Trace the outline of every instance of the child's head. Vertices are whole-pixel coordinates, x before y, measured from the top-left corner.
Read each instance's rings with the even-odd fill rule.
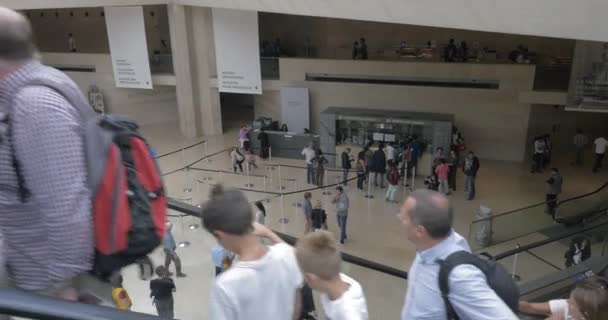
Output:
[[[322,202],[319,200],[317,200],[314,207],[316,209],[321,209],[322,207]]]
[[[163,266],[157,266],[155,270],[156,275],[160,278],[164,278],[167,274],[167,269]]]
[[[326,283],[339,277],[342,259],[341,254],[336,245],[336,241],[331,233],[326,231],[315,231],[304,236],[297,242],[296,249],[296,257],[299,265],[304,275],[305,280],[311,288],[322,291]]]
[[[204,228],[210,233],[213,234],[221,245],[231,251],[234,251],[235,246],[241,237],[250,234],[253,230],[253,215],[251,206],[242,192],[234,189],[224,189],[218,184],[211,192],[210,200],[205,203],[202,212]]]

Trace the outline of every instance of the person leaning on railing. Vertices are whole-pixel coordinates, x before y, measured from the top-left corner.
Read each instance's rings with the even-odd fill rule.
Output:
[[[540,303],[521,301],[519,305],[519,309],[521,313],[534,315],[549,316],[548,320],[603,320],[608,319],[608,279],[601,277],[592,277],[579,282],[576,284],[575,288],[571,293],[568,299],[558,299]]]

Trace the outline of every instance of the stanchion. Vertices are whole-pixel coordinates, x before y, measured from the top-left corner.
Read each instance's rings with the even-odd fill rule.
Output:
[[[205,158],[207,163],[210,163],[211,161],[210,157],[207,155],[209,155],[208,150],[208,141],[206,141],[204,142],[204,146]]]
[[[201,192],[201,190],[200,185],[205,182],[202,181],[197,179],[196,181],[197,183],[197,193],[200,197],[202,195]],[[200,203],[196,206],[199,208],[203,207],[201,206],[203,205],[199,202]]]
[[[287,224],[289,221],[289,219],[285,218],[284,213],[284,196],[285,195],[281,194],[281,216],[283,216],[279,219],[279,223],[283,224]]]
[[[265,174],[263,177],[263,179],[264,189],[262,190],[267,191],[267,178]]]
[[[219,183],[223,183],[224,182],[223,179],[223,170],[220,169],[218,173],[218,181]]]
[[[275,168],[275,167],[271,165],[273,164],[272,161],[272,149],[273,148],[269,147],[269,163],[271,166],[269,167],[271,171],[276,169]]]
[[[279,189],[280,191],[284,190],[284,186],[282,185],[281,170],[281,166],[279,163],[278,168],[278,173],[279,185]]]
[[[415,190],[415,181],[416,173],[416,169],[415,165],[412,169],[412,177],[410,189],[413,190],[411,191]]]
[[[329,170],[325,169],[324,176],[324,190],[322,194],[325,195],[331,195],[331,192],[329,192],[327,187],[328,185],[328,171]]]
[[[512,271],[511,275],[513,280],[518,282],[519,280],[520,282],[521,278],[520,276],[516,274],[516,270],[517,266],[518,258],[519,253],[518,253],[514,255],[514,257]],[[518,249],[520,248],[520,244],[518,243],[515,248]]]
[[[374,197],[374,196],[371,191],[371,174],[368,174],[367,178],[368,182],[368,187],[367,194],[363,196],[368,199],[373,199]]]
[[[301,203],[296,199],[292,204],[292,206],[296,208],[301,207]],[[295,179],[292,180],[293,184],[293,190],[294,192],[297,191],[297,180]],[[296,213],[297,215],[297,212]]]
[[[180,220],[181,232],[182,230],[181,235],[183,237],[185,237],[185,229],[183,220],[184,216],[183,213],[182,215],[181,213],[179,218]],[[178,247],[183,248],[189,247],[190,246],[190,242],[186,240],[181,240],[183,241],[178,242]]]
[[[247,182],[244,187],[251,188],[254,186],[251,182],[249,169],[250,165],[248,162],[246,165]]]
[[[185,153],[185,149],[182,149],[181,152],[182,156],[182,160],[184,173],[185,185],[183,191],[184,193],[188,193],[192,192],[192,188],[190,187],[189,186],[189,182],[188,167],[186,166]]]

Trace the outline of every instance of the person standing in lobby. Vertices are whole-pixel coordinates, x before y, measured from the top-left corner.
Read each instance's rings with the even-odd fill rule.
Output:
[[[552,168],[550,177],[546,181],[547,188],[546,199],[546,212],[554,217],[555,214],[555,208],[557,204],[559,194],[561,194],[563,180],[557,168]]]
[[[454,213],[448,199],[443,195],[433,191],[419,190],[410,194],[399,211],[399,218],[404,228],[408,240],[413,243],[416,249],[416,256],[409,270],[407,291],[401,315],[401,320],[424,319],[442,320],[447,319],[447,307],[438,282],[440,266],[438,260],[444,260],[453,253],[460,251],[471,252],[470,247],[466,240],[452,228]],[[454,267],[448,276],[449,292],[447,299],[460,319],[475,320],[514,320],[519,319],[489,285],[483,272],[475,266],[465,264]]]
[[[343,185],[346,186],[348,185],[348,178],[349,172],[352,166],[351,163],[353,161],[350,157],[351,148],[347,147],[342,153],[341,155],[341,159],[343,171]]]
[[[367,147],[366,147],[360,152],[359,152],[357,161],[356,165],[357,181],[357,187],[359,191],[363,191],[363,185],[365,181],[366,177],[366,168],[367,168],[365,160],[365,154],[367,151]]]
[[[467,200],[473,200],[476,192],[475,187],[475,181],[478,170],[480,166],[479,161],[472,151],[470,151],[467,156],[464,163],[463,169],[465,177],[465,182],[464,191],[467,196]]]
[[[456,177],[459,165],[459,159],[457,154],[455,150],[451,150],[448,159],[449,172],[448,177],[448,181],[449,189],[453,191],[456,191]]]
[[[313,144],[312,142],[305,148],[304,148],[301,154],[305,156],[306,166],[306,173],[307,183],[310,184],[316,184],[315,176],[315,172],[313,169],[313,163],[312,161],[315,156],[315,152],[313,148]]]
[[[265,131],[264,128],[261,128],[257,138],[260,142],[261,149],[260,156],[263,160],[269,157],[269,148],[270,148],[268,135]]]
[[[580,128],[578,128],[576,134],[573,138],[573,143],[575,147],[575,161],[571,164],[577,166],[582,166],[583,162],[583,155],[584,149],[588,143],[589,141],[588,137],[586,136]]]
[[[444,195],[448,195],[449,193],[448,177],[449,175],[449,167],[447,163],[445,158],[441,158],[443,159],[440,159],[438,164],[435,169],[435,172],[439,181],[440,186],[439,187],[440,192],[444,194]]]
[[[601,136],[594,140],[595,150],[595,163],[592,171],[597,172],[602,166],[603,159],[605,155],[606,149],[608,145],[608,140],[607,140],[602,136]]]
[[[340,242],[342,245],[347,238],[346,231],[347,220],[349,205],[349,200],[342,187],[338,186],[336,189],[336,195],[332,202],[332,203],[336,204],[337,220],[340,232]]]
[[[316,153],[316,155],[312,160],[313,167],[315,172],[315,177],[316,185],[320,187],[324,185],[324,181],[325,171],[324,165],[329,162],[328,161],[324,156],[321,150],[317,148]]]
[[[544,159],[546,146],[545,141],[542,137],[535,137],[535,138],[533,146],[534,146],[533,162],[532,173],[542,173],[544,164],[543,165]]]
[[[312,213],[313,209],[311,201],[312,196],[310,192],[305,192],[304,195],[304,200],[302,206],[303,213],[305,218],[305,223],[304,234],[308,234],[311,230],[312,222]]]
[[[374,173],[374,183],[377,188],[378,186],[378,177],[380,177],[380,188],[385,188],[384,183],[384,177],[386,170],[386,156],[384,152],[384,146],[381,142],[378,148],[373,154],[372,169]]]

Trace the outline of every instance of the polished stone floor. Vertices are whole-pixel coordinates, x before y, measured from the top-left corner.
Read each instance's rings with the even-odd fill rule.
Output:
[[[237,144],[238,121],[225,121],[225,135],[188,140],[182,139],[175,125],[160,125],[141,129],[159,155],[205,139],[207,143],[158,159],[162,172],[174,171],[192,163],[208,154],[220,153],[193,165],[191,170],[179,171],[165,176],[165,182],[170,196],[195,205],[205,200],[211,184],[220,183],[233,187],[253,190],[244,191],[251,201],[269,199],[264,203],[268,211],[267,224],[274,229],[297,237],[303,234],[305,220],[297,203],[303,199],[303,192],[279,196],[280,186],[284,187],[283,193],[313,188],[305,183],[305,169],[286,167],[270,171],[269,161],[259,161],[259,169],[251,171],[249,176],[231,174],[229,152],[219,152]],[[384,202],[384,189],[373,189],[374,199],[365,198],[352,182],[346,190],[351,202],[348,224],[348,240],[342,247],[345,252],[406,271],[415,255],[415,249],[408,241],[396,216],[402,199],[410,192],[401,186],[399,193],[400,204]],[[456,215],[454,228],[465,237],[469,236],[471,224],[480,205],[486,206],[499,213],[541,202],[544,198],[546,174],[530,174],[527,164],[482,160],[477,183],[478,194],[474,201],[466,201],[461,187],[450,196]],[[194,218],[172,218],[176,241],[188,241],[191,245],[178,249],[187,278],[177,278],[175,299],[176,319],[207,319],[206,310],[209,289],[214,277],[210,252],[216,241],[201,228],[191,229],[190,225],[201,224]],[[346,263],[343,270],[360,281],[367,297],[371,319],[397,319],[403,302],[407,281]],[[563,240],[533,250],[540,259],[526,253],[519,254],[516,273],[525,281],[563,267],[563,255],[567,244]],[[554,165],[560,167],[564,177],[564,198],[592,191],[608,180],[606,173],[592,174],[589,168],[575,168],[569,165],[570,155],[556,150]],[[495,221],[492,228],[502,235],[519,235],[520,229],[545,229],[553,226],[549,217],[537,208],[506,215]],[[156,313],[149,295],[148,282],[139,280],[136,269],[132,267],[125,270],[125,284],[134,302],[133,310],[149,313]],[[337,235],[335,211],[330,202],[335,190],[329,187],[330,195],[322,195],[323,190],[312,191],[314,201],[321,200],[328,213],[329,229]],[[495,253],[514,248],[517,243],[524,244],[547,238],[545,233],[537,232],[484,250]],[[272,164],[304,166],[303,160],[273,158]],[[342,173],[338,171],[328,173],[328,183],[332,184],[339,180]],[[151,256],[158,265],[164,260],[160,250]],[[502,263],[512,269],[514,260],[508,257]],[[418,177],[414,186],[423,187],[423,177]],[[195,169],[222,170],[225,172],[201,171]],[[463,180],[459,173],[457,180],[460,186]]]

